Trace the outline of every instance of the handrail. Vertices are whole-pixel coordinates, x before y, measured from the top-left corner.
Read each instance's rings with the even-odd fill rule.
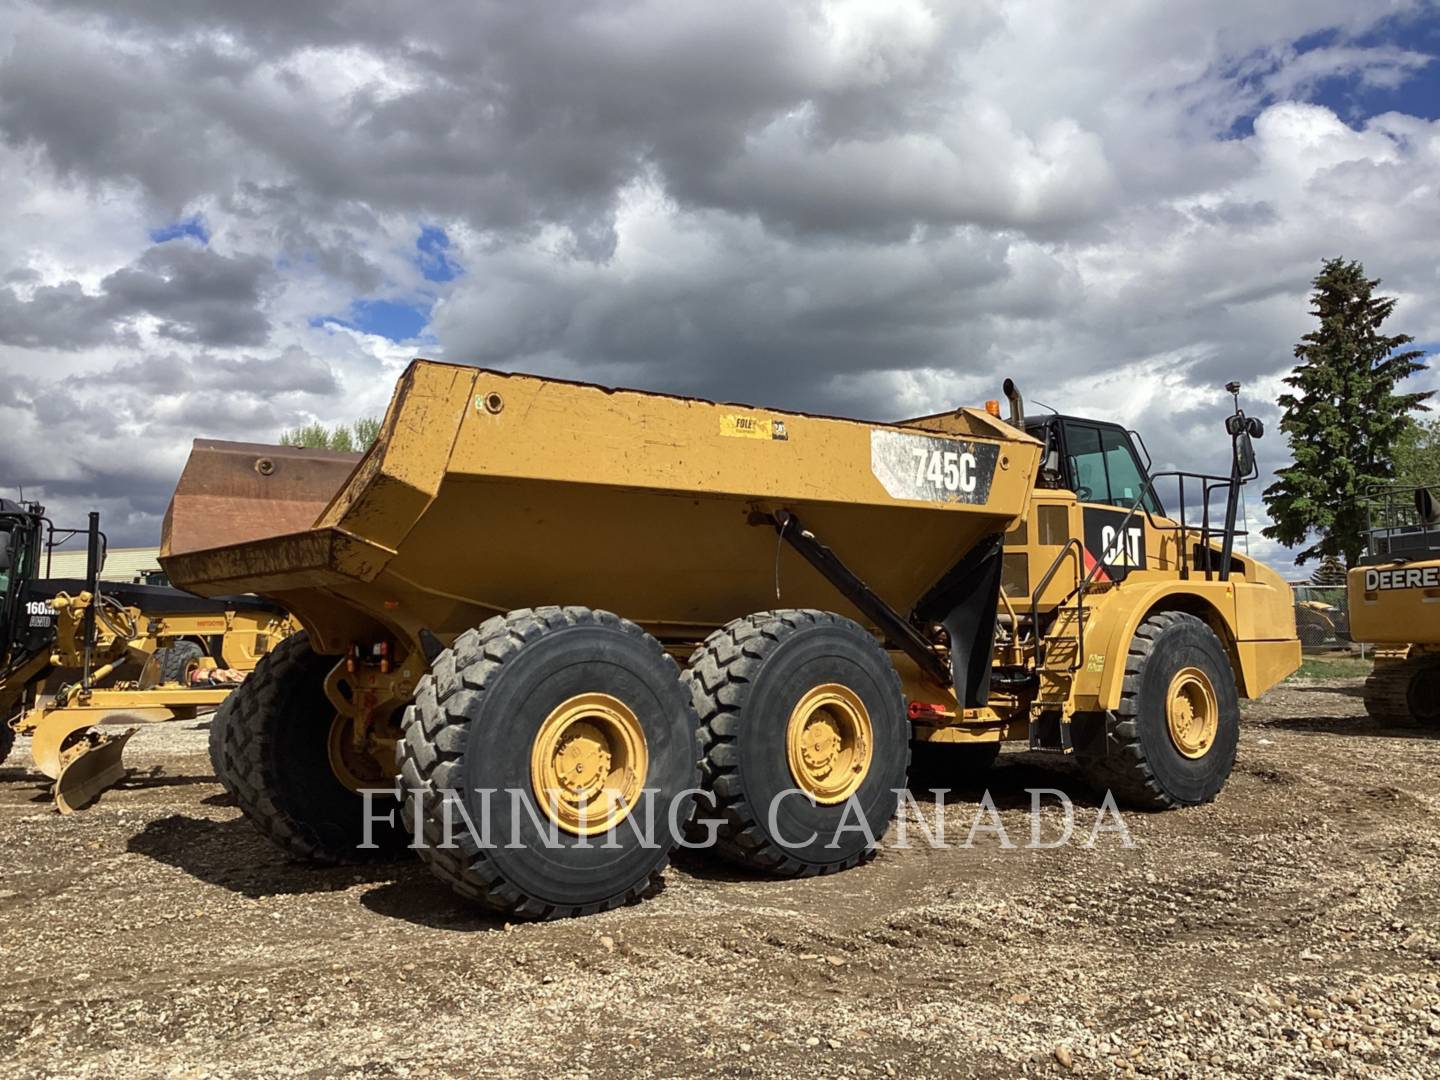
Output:
[[[1176,532],[1181,575],[1188,578],[1190,567],[1186,535],[1197,530],[1185,521],[1184,484],[1186,477],[1200,481],[1202,488],[1202,522],[1199,528],[1201,546],[1206,547],[1205,573],[1207,581],[1212,580],[1211,531],[1209,520],[1209,503],[1214,492],[1231,486],[1233,482],[1230,477],[1173,470],[1150,475],[1145,478],[1141,492],[1129,509],[1116,532],[1121,535],[1139,511],[1143,511],[1150,526],[1156,530]],[[1056,606],[1057,613],[1074,597],[1076,606],[1077,645],[1073,671],[1077,670],[1084,653],[1084,621],[1083,598],[1105,563],[1097,559],[1088,571],[1084,570],[1083,557],[1084,545],[1077,537],[1069,537],[1031,594],[1031,626],[1036,640],[1036,667],[1043,670],[1045,657],[1045,642],[1039,631],[1039,599],[1073,546],[1076,550],[1076,585]],[[1157,506],[1160,500],[1154,486],[1156,479],[1176,477],[1179,490],[1179,519],[1173,524],[1158,522],[1145,501],[1147,495],[1153,496]],[[1249,535],[1245,530],[1232,530],[1235,536]]]
[[[1018,614],[1002,586],[998,593],[999,602],[1004,606],[1013,632],[1010,636],[1010,649],[1012,657],[1018,662],[1022,661],[1023,655],[1018,635],[1019,631],[1019,623]]]

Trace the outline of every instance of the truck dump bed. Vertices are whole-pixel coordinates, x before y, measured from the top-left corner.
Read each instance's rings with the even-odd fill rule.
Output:
[[[498,612],[546,604],[581,605],[615,611],[667,640],[692,640],[740,615],[777,606],[822,608],[860,617],[827,581],[776,537],[767,515],[788,509],[894,609],[904,612],[983,538],[1004,530],[1025,509],[1038,463],[1040,444],[982,411],[966,409],[898,424],[876,424],[623,390],[416,360],[400,379],[377,442],[311,522],[297,523],[308,507],[294,501],[279,509],[262,484],[214,470],[212,444],[197,444],[167,515],[161,561],[174,584],[204,595],[255,592],[283,603],[306,624],[321,651],[339,652],[378,626],[414,639],[422,627],[446,639]]]

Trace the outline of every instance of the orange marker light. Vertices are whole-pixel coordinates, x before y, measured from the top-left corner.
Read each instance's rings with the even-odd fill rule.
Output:
[[[1000,405],[998,400],[992,400],[985,401],[985,409],[992,417],[1000,418]]]

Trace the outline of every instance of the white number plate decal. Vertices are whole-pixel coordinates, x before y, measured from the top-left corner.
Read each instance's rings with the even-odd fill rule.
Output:
[[[872,472],[891,497],[907,500],[980,504],[987,502],[998,456],[998,445],[991,443],[909,434],[883,429],[871,429]]]

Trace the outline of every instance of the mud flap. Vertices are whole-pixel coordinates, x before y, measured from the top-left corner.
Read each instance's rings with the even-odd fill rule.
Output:
[[[98,799],[100,795],[124,777],[126,770],[122,762],[124,746],[139,728],[132,727],[116,734],[88,732],[85,739],[67,751],[59,769],[53,788],[53,796],[59,813],[68,814],[83,809]]]
[[[950,640],[949,648],[954,689],[958,700],[965,708],[987,705],[991,678],[997,611],[1002,578],[1003,535],[995,534],[978,542],[916,605],[915,614],[920,621],[943,623]]]

